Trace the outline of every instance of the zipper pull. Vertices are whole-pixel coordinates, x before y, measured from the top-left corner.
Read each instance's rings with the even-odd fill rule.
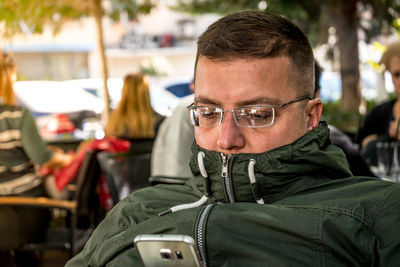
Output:
[[[221,152],[222,162],[222,171],[221,175],[224,179],[225,178],[228,176],[228,159],[227,155],[226,155],[222,153]]]
[[[234,194],[232,190],[232,187],[230,179],[228,173],[228,163],[230,159],[232,156],[231,154],[225,155],[222,153],[221,152],[222,162],[222,171],[221,175],[223,179],[224,186],[227,198],[228,198],[228,202],[231,203],[235,202],[234,198]]]

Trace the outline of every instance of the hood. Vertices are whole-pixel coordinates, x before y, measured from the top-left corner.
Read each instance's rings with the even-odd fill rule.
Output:
[[[339,148],[331,144],[329,137],[329,129],[326,122],[322,121],[319,126],[310,131],[293,143],[262,153],[245,153],[228,155],[229,159],[226,165],[226,175],[223,174],[223,155],[215,151],[209,151],[199,147],[195,142],[192,147],[192,156],[190,164],[194,177],[188,182],[195,192],[202,194],[217,202],[250,202],[271,203],[281,199],[310,189],[330,180],[348,177],[352,176],[343,151]]]

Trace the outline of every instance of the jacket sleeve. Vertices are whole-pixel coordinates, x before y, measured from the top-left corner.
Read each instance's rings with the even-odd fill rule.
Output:
[[[181,185],[157,185],[159,186],[148,187],[134,192],[117,204],[97,227],[81,252],[65,264],[67,267],[78,266],[125,266],[124,261],[141,262],[133,243],[134,239],[138,234],[153,233],[176,233],[176,228],[177,222],[181,223],[192,230],[191,223],[186,223],[181,219],[177,219],[181,214],[175,213],[169,216],[161,217],[157,215],[172,206],[183,203],[190,203],[198,199],[197,195],[190,193],[190,190]],[[194,220],[197,216],[187,216],[188,220]],[[132,266],[138,266],[133,263]]]
[[[141,206],[140,202],[136,201],[132,198],[133,194],[117,204],[96,228],[89,239],[81,252],[68,261],[66,265],[67,267],[78,266],[105,266],[116,254],[133,245],[134,232],[131,236],[126,233],[130,231],[135,232],[137,225],[140,221],[145,220],[146,215],[144,211],[140,211]]]
[[[400,233],[399,229],[400,225],[400,186],[397,184],[393,184],[384,205],[381,209],[378,218],[373,227],[373,230],[376,236],[377,244],[375,244],[375,249],[378,250],[374,253],[376,256],[374,265],[379,266],[398,266],[400,262]]]
[[[53,157],[53,152],[47,150],[46,144],[41,137],[39,133],[33,117],[27,109],[24,109],[21,120],[21,139],[24,150],[30,159],[37,164],[42,165]]]

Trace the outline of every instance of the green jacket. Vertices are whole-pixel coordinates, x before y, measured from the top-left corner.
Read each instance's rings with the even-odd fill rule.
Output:
[[[261,154],[241,154],[231,155],[228,161],[224,163],[219,153],[204,150],[194,145],[191,166],[194,176],[186,185],[162,185],[146,188],[132,194],[118,204],[97,228],[81,253],[68,262],[66,266],[142,266],[140,258],[132,242],[138,234],[150,234],[154,233],[190,235],[196,240],[204,263],[208,266],[400,266],[400,185],[372,178],[352,177],[342,151],[330,143],[329,132],[325,122],[293,143]],[[196,202],[196,207],[177,205]]]

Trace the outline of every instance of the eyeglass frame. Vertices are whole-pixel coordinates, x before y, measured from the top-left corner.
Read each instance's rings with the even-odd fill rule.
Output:
[[[214,106],[196,106],[193,101],[193,103],[186,107],[187,108],[189,112],[190,120],[191,124],[196,127],[207,128],[212,128],[221,125],[224,115],[225,112],[231,112],[233,116],[235,122],[237,126],[241,127],[250,128],[262,128],[269,127],[273,125],[275,120],[275,108],[281,108],[293,103],[298,102],[304,100],[310,100],[314,99],[310,96],[301,96],[303,97],[296,98],[287,102],[277,105],[248,105],[235,107],[231,110],[225,110],[219,107],[215,107],[213,108],[217,108],[221,109],[221,113],[219,122],[217,125],[209,127],[203,127],[194,125],[194,123],[192,119],[191,111],[197,108],[202,107],[212,107]],[[248,126],[240,125],[238,122],[234,111],[239,108],[247,108],[250,107],[268,107],[272,108],[273,115],[273,119],[269,125],[261,126]]]

